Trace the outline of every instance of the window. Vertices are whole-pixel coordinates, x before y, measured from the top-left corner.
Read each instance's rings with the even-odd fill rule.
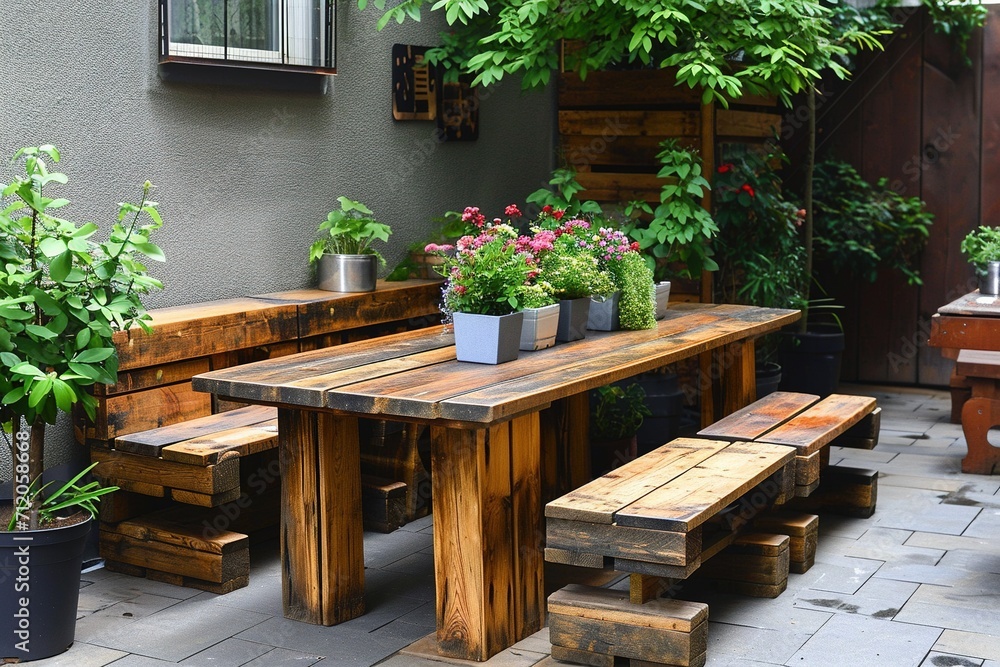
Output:
[[[334,29],[335,25],[334,0],[160,0],[160,62],[207,62],[218,65],[220,60],[233,66],[273,68],[306,69],[322,73],[335,73]]]

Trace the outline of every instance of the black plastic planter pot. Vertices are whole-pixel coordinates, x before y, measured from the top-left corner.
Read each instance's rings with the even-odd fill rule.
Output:
[[[765,362],[757,367],[755,372],[756,388],[756,397],[761,398],[777,390],[782,379],[782,368],[779,364],[771,362]]]
[[[781,332],[780,361],[782,368],[780,387],[783,391],[792,391],[818,395],[824,397],[834,392],[839,381],[842,354],[845,346],[843,331],[836,329],[818,329],[804,332]]]
[[[92,521],[88,521],[64,527],[34,531],[0,532],[0,662],[10,659],[29,661],[50,657],[66,651],[74,640],[83,552]]]

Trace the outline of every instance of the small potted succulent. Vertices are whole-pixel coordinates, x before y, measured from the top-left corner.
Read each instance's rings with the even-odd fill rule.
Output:
[[[973,266],[979,280],[979,287],[980,293],[988,295],[997,295],[1000,291],[1000,227],[980,226],[968,234],[963,240],[960,247],[962,252]]]
[[[448,279],[443,289],[443,311],[454,323],[457,360],[479,363],[496,364],[517,359],[522,330],[524,289],[537,273],[533,257],[518,248],[518,235],[511,225],[498,221],[488,223],[477,207],[468,207],[462,215],[476,233],[462,236],[454,246],[429,244],[426,250],[446,258],[438,271]]]
[[[107,234],[99,234],[98,224],[72,222],[64,217],[69,200],[47,196],[51,185],[67,183],[65,174],[49,171],[49,165],[60,160],[59,151],[52,145],[19,149],[13,159],[23,164],[24,173],[0,188],[0,259],[0,436],[12,455],[14,502],[0,511],[0,662],[37,660],[64,652],[73,641],[84,543],[100,496],[116,489],[80,481],[93,465],[66,483],[43,483],[45,427],[79,403],[92,420],[97,402],[87,389],[96,384],[115,384],[119,358],[112,337],[115,331],[144,326],[147,316],[139,296],[162,285],[147,274],[142,257],[162,262],[164,253],[150,241],[151,232],[163,225],[155,203],[146,199],[152,185],[146,181],[140,204],[119,203],[117,217]]]
[[[310,261],[317,264],[318,287],[324,290],[342,292],[366,292],[375,290],[379,267],[385,264],[384,257],[372,246],[375,241],[386,242],[391,234],[391,227],[375,220],[373,212],[363,204],[342,196],[338,198],[340,209],[331,211],[318,228],[321,237],[312,244],[310,250]]]

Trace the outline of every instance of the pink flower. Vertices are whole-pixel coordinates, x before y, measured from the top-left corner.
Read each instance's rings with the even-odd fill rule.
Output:
[[[452,251],[456,246],[449,244],[440,244],[430,243],[425,246],[424,252],[429,253],[444,253]]]
[[[521,217],[522,213],[515,204],[509,204],[505,209],[505,214],[509,217]]]
[[[480,213],[480,209],[477,207],[466,207],[463,212],[462,217],[463,222],[469,223],[481,229],[485,223],[485,217]]]

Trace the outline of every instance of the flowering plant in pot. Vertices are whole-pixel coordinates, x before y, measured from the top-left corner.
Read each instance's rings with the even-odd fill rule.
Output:
[[[438,269],[447,279],[443,292],[443,311],[455,323],[456,351],[459,360],[493,364],[516,359],[519,345],[525,289],[538,274],[533,256],[518,247],[518,235],[512,226],[499,220],[488,223],[477,207],[468,207],[463,214],[475,233],[462,236],[454,246],[433,244],[427,246],[426,251],[442,255],[446,260]],[[487,344],[487,339],[492,340],[496,345]]]
[[[378,267],[386,263],[380,252],[373,245],[375,241],[387,242],[391,231],[389,226],[376,220],[372,211],[362,203],[342,196],[337,198],[341,209],[331,211],[317,229],[321,236],[310,247],[310,262],[317,263],[318,283],[320,289],[345,292],[362,292],[375,290]]]
[[[614,286],[616,298],[593,301],[587,328],[602,330],[624,329],[628,330],[649,329],[655,327],[655,295],[652,271],[639,251],[639,243],[631,240],[621,231],[603,225],[590,235],[589,245],[598,261],[598,265],[610,278]]]
[[[90,222],[79,224],[58,216],[70,201],[47,196],[49,186],[68,182],[65,174],[49,171],[49,164],[60,161],[60,152],[52,145],[17,150],[14,160],[23,164],[24,173],[0,188],[0,194],[9,204],[0,211],[0,382],[0,432],[13,457],[14,491],[13,515],[2,522],[14,532],[0,532],[0,580],[5,588],[0,596],[0,657],[33,660],[63,652],[73,640],[83,545],[98,497],[114,489],[80,481],[89,468],[62,485],[42,483],[45,426],[79,403],[92,420],[97,402],[86,390],[96,383],[116,383],[118,359],[112,333],[137,325],[146,329],[147,316],[139,295],[161,287],[161,283],[147,273],[142,257],[162,262],[163,252],[149,240],[152,232],[163,224],[154,202],[147,199],[152,184],[146,181],[139,204],[121,203],[105,241],[95,240],[100,227]],[[13,590],[24,567],[31,581]]]

